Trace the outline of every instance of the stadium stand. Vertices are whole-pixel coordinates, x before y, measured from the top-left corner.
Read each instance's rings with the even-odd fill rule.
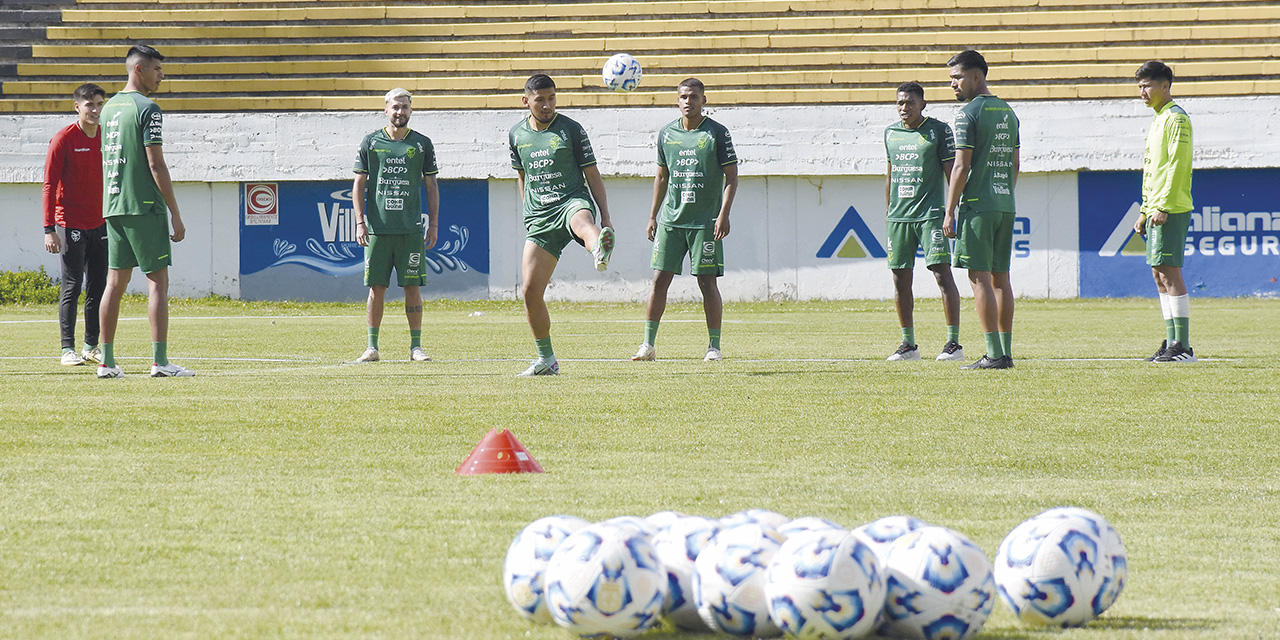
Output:
[[[979,48],[992,66],[991,78],[1003,97],[1016,100],[1133,97],[1132,71],[1145,59],[1163,59],[1177,70],[1179,96],[1280,94],[1280,6],[1272,0],[1200,0],[1171,4],[1164,0],[645,0],[516,4],[509,1],[325,0],[314,2],[232,2],[228,0],[151,0],[7,3],[1,14],[10,43],[0,50],[0,113],[64,112],[72,89],[91,80],[114,92],[124,84],[121,58],[131,42],[151,43],[169,57],[161,94],[167,111],[245,111],[340,110],[378,108],[385,90],[400,85],[420,95],[429,109],[509,108],[528,74],[543,70],[556,78],[564,106],[666,104],[673,85],[693,74],[705,81],[719,104],[769,105],[886,102],[900,82],[916,79],[927,85],[929,99],[951,99],[942,64],[960,48]],[[623,50],[639,57],[647,72],[640,89],[627,95],[601,88],[598,69],[610,54]]]

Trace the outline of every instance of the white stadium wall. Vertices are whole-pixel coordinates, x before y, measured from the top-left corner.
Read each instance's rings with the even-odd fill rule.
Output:
[[[886,298],[893,294],[884,260],[875,256],[884,239],[882,130],[896,117],[891,106],[711,107],[711,115],[731,129],[741,163],[742,180],[726,245],[727,272],[721,290],[732,300]],[[348,180],[357,141],[384,123],[381,112],[281,114],[168,114],[165,125],[166,152],[189,237],[176,247],[172,281],[175,296],[242,295],[242,184]],[[1079,233],[1082,228],[1081,175],[1140,169],[1143,141],[1152,112],[1136,100],[1014,103],[1020,119],[1023,169],[1017,192],[1019,223],[1012,278],[1019,295],[1057,298],[1082,296],[1081,255],[1096,262]],[[678,115],[674,108],[563,110],[586,126],[606,180],[610,209],[621,239],[610,269],[599,275],[582,252],[568,248],[547,295],[564,300],[639,300],[648,288],[650,243],[643,238],[651,195],[655,131]],[[521,110],[463,112],[431,111],[420,104],[411,124],[433,139],[444,181],[487,181],[487,219],[471,226],[487,243],[487,287],[447,290],[441,296],[514,298],[518,289],[523,230],[505,133],[521,116]],[[0,219],[6,232],[0,239],[0,270],[43,267],[56,275],[57,258],[43,251],[39,228],[40,181],[47,143],[55,131],[72,120],[67,116],[0,116]],[[1243,98],[1201,98],[1178,100],[1191,114],[1196,131],[1196,169],[1242,170],[1280,166],[1280,136],[1242,134],[1239,122],[1271,122],[1280,114],[1280,96]],[[671,290],[678,298],[697,298],[693,278],[679,278]],[[915,282],[918,295],[937,295],[933,279],[921,268]],[[925,113],[949,121],[958,105],[934,102]],[[1268,194],[1261,208],[1280,212]],[[1105,296],[1119,289],[1087,286]],[[1264,285],[1246,291],[1269,293]],[[1273,229],[1280,236],[1279,213]]]

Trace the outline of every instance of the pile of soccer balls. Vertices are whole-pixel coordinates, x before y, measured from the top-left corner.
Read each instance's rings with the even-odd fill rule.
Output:
[[[876,633],[895,638],[964,640],[978,634],[992,610],[997,595],[1026,623],[1067,627],[1084,625],[1107,609],[1125,588],[1126,552],[1117,532],[1099,515],[1081,508],[1065,507],[1049,510],[1017,526],[1000,545],[994,567],[983,551],[961,533],[905,516],[886,517],[851,531],[815,516],[793,520],[769,510],[748,510],[717,519],[663,512],[644,518],[624,516],[593,524],[572,516],[548,516],[531,523],[516,536],[505,558],[503,581],[507,598],[520,614],[538,623],[554,622],[581,636],[633,638],[666,620],[680,629],[712,631],[730,636],[853,639]]]

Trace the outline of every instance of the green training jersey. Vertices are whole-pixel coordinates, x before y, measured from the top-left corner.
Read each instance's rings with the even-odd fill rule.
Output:
[[[911,128],[899,121],[887,127],[883,134],[889,166],[889,205],[886,220],[893,222],[915,222],[943,218],[945,203],[947,178],[943,165],[955,157],[952,131],[948,124],[927,116],[915,129]]]
[[[713,225],[722,205],[724,184],[724,166],[736,165],[738,161],[729,132],[724,126],[704,116],[701,123],[691,131],[685,129],[680,118],[660,130],[657,148],[659,166],[668,168],[669,174],[666,197],[661,209],[659,220],[664,225],[677,228],[705,228]]]
[[[428,137],[411,129],[401,141],[393,140],[384,128],[367,135],[360,144],[353,171],[370,175],[364,193],[364,217],[370,234],[402,234],[423,232],[423,205],[421,195],[425,176],[438,174],[432,142]]]
[[[523,204],[526,219],[542,217],[555,210],[565,201],[574,197],[592,200],[582,170],[597,163],[586,132],[580,124],[562,115],[556,115],[548,127],[540,132],[529,125],[528,115],[509,131],[509,143],[512,168],[524,172],[524,185]]]
[[[1152,214],[1159,210],[1168,213],[1186,213],[1194,208],[1191,194],[1192,172],[1192,127],[1189,117],[1183,109],[1170,101],[1156,113],[1148,133],[1143,158],[1142,202],[1141,211],[1146,214]]]
[[[973,149],[970,171],[959,206],[960,212],[1015,212],[1014,188],[1016,151],[1019,147],[1019,121],[1010,106],[995,95],[976,96],[958,112],[955,123],[955,149]]]
[[[101,112],[104,202],[103,217],[165,214],[167,209],[163,196],[151,172],[146,152],[146,146],[162,144],[162,111],[155,102],[135,91],[121,91],[105,103]]]

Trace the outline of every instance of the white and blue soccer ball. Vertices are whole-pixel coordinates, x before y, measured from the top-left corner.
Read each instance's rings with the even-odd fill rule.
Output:
[[[673,522],[654,536],[651,544],[668,577],[668,593],[663,605],[663,617],[680,628],[698,631],[707,631],[708,627],[698,614],[693,593],[695,566],[698,556],[720,529],[720,521],[696,516],[685,516]]]
[[[1040,626],[1074,627],[1086,624],[1106,610],[1116,599],[1123,588],[1127,565],[1123,546],[1113,528],[1101,516],[1081,509],[1064,508],[1047,511],[1020,524],[1003,541],[997,554],[994,573],[1000,597],[1021,621]]]
[[[778,532],[788,538],[801,533],[812,532],[823,532],[830,531],[847,532],[841,525],[826,519],[814,516],[805,516],[790,521],[775,528]]]
[[[883,609],[886,591],[885,579],[874,552],[859,537],[841,529],[802,532],[788,539],[769,564],[764,588],[772,620],[787,637],[809,640],[849,640],[866,635],[874,628],[878,614]]]
[[[667,510],[653,513],[643,519],[654,528],[656,532],[667,528],[672,524],[682,518],[687,517],[687,515],[676,511]]]
[[[751,523],[722,529],[701,552],[696,560],[693,588],[698,613],[709,628],[716,632],[742,637],[773,637],[781,633],[770,617],[764,587],[766,568],[785,540],[773,527]]]
[[[870,545],[883,566],[886,559],[888,551],[894,541],[913,531],[929,526],[927,522],[911,516],[899,515],[884,517],[856,528],[854,532]]]
[[[729,528],[744,524],[759,524],[776,530],[785,525],[791,520],[788,516],[771,510],[755,508],[757,509],[748,509],[724,516],[720,520],[724,528]]]
[[[638,635],[658,624],[661,607],[667,592],[667,577],[648,540],[632,528],[597,524],[583,528],[566,539],[553,555],[545,571],[546,605],[556,623],[581,636],[597,636],[630,637]]]
[[[643,73],[640,63],[631,54],[619,53],[609,58],[602,70],[602,78],[605,87],[615,92],[629,92],[637,88],[641,80]]]
[[[551,618],[544,601],[544,572],[551,557],[564,540],[577,531],[589,525],[588,521],[572,516],[556,515],[539,519],[525,527],[515,538],[509,547],[504,563],[503,580],[504,590],[508,600],[522,616],[537,623],[550,624]]]
[[[629,528],[643,535],[647,540],[651,540],[652,536],[658,532],[659,528],[645,518],[629,515],[624,515],[611,518],[598,523],[605,526],[616,527]]]
[[[963,640],[977,635],[991,613],[996,597],[991,562],[979,547],[962,534],[944,527],[928,526],[911,532],[897,539],[887,554],[887,591],[883,622],[879,630],[882,635],[915,640]]]

